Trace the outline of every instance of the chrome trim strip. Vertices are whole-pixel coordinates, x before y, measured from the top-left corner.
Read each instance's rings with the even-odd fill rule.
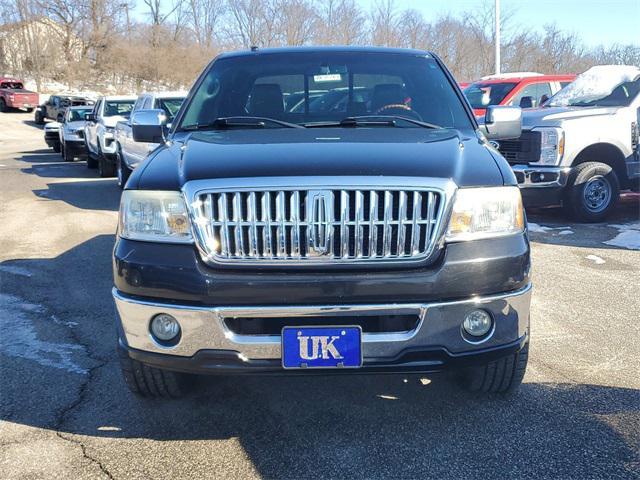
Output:
[[[558,187],[562,187],[566,186],[569,175],[571,171],[571,167],[539,167],[528,165],[512,165],[511,167],[514,173],[521,173],[524,177],[524,183],[517,182],[520,188],[537,188]],[[532,182],[531,177],[532,174],[548,174],[546,173],[559,175],[556,180],[545,182]]]
[[[452,322],[458,329],[462,319],[457,308],[469,305],[492,305],[495,309],[517,313],[519,325],[517,335],[521,336],[527,330],[531,289],[530,284],[522,289],[501,294],[450,301],[426,303],[388,304],[285,306],[213,307],[191,306],[134,299],[123,295],[113,287],[112,293],[127,342],[132,348],[173,355],[190,356],[203,349],[224,349],[237,351],[249,358],[280,358],[280,335],[237,335],[226,328],[225,318],[278,317],[327,317],[351,315],[414,314],[420,317],[416,328],[408,332],[374,333],[363,333],[363,348],[366,357],[392,356],[407,347],[429,345],[433,335],[446,326],[440,322]],[[182,326],[182,338],[176,346],[159,348],[151,339],[148,328],[150,319],[159,313],[168,313],[176,317]],[[459,342],[462,347],[470,345],[460,336]]]

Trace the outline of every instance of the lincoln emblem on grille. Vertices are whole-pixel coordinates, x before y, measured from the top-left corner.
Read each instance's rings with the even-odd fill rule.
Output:
[[[309,254],[315,256],[327,255],[330,251],[333,234],[334,206],[334,200],[333,191],[327,190],[309,190],[306,201],[306,219],[309,225],[307,231],[308,238]]]

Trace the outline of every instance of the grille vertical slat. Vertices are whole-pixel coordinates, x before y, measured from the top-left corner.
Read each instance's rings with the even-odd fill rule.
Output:
[[[285,208],[286,210],[285,201],[285,191],[279,191],[276,197],[276,218],[277,226],[276,230],[277,246],[277,257],[286,257],[287,253],[286,245]]]
[[[444,209],[442,193],[427,189],[345,189],[324,191],[299,189],[286,190],[282,189],[227,191],[200,194],[193,203],[195,226],[199,232],[198,238],[205,261],[285,263],[295,261],[320,264],[325,263],[420,259],[428,257],[436,241],[435,229]]]
[[[418,222],[422,217],[422,192],[415,191],[413,198],[412,223],[412,232],[411,251],[411,255],[416,255],[419,251],[420,234],[420,230],[418,227],[419,223]]]
[[[271,196],[269,191],[263,193],[261,204],[262,206],[262,222],[264,223],[263,228],[263,244],[264,254],[267,258],[271,258],[273,256],[272,243],[271,218]]]
[[[387,257],[391,255],[391,241],[393,232],[389,225],[392,220],[393,206],[393,194],[389,191],[385,191],[384,196],[384,209],[383,213],[384,217],[383,232],[383,256]]]
[[[257,206],[256,199],[256,192],[250,192],[248,197],[247,204],[247,215],[249,223],[249,229],[248,233],[250,249],[250,257],[259,257],[258,248]]]
[[[340,256],[346,259],[349,255],[349,229],[348,224],[350,213],[350,209],[348,191],[342,190],[340,194],[340,208],[341,212],[340,221]]]
[[[294,191],[290,198],[290,204],[291,220],[293,224],[291,230],[291,255],[295,258],[299,259],[301,255],[301,250],[300,239],[301,235],[300,226],[300,191]]]
[[[375,191],[370,191],[370,202],[369,225],[369,251],[368,255],[371,257],[377,257],[377,249],[378,229],[377,225],[378,217],[378,193]]]
[[[405,234],[407,215],[407,195],[405,191],[399,192],[398,207],[398,227],[396,253],[399,256],[403,256],[405,247]]]
[[[432,192],[428,192],[427,209],[427,213],[426,218],[427,222],[426,224],[425,243],[429,244],[432,234],[434,218],[434,195]]]
[[[235,241],[235,248],[236,256],[240,257],[244,257],[245,255],[244,239],[242,229],[242,199],[241,194],[238,192],[233,195],[233,216],[234,228],[233,226]]]
[[[354,237],[354,256],[361,259],[363,250],[363,229],[362,225],[364,221],[364,196],[362,191],[355,191],[355,214]]]
[[[228,238],[228,213],[227,195],[226,193],[222,193],[219,198],[218,203],[218,211],[219,219],[222,223],[220,235],[221,239],[220,243],[221,255],[222,257],[229,255],[230,250]]]

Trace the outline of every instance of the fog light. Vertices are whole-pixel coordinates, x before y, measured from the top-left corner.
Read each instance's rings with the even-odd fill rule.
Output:
[[[484,310],[479,309],[471,311],[467,314],[462,325],[466,333],[475,337],[481,337],[487,334],[492,329],[492,319],[489,313]]]
[[[155,316],[152,320],[150,327],[153,336],[162,341],[167,342],[175,339],[180,334],[180,326],[177,320],[172,315],[162,313]]]

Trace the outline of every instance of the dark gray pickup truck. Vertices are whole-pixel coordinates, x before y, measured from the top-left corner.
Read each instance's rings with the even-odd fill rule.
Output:
[[[131,116],[132,133],[135,141],[161,143],[132,174],[123,191],[114,256],[114,295],[118,316],[118,348],[124,377],[131,390],[140,395],[174,397],[183,393],[191,374],[294,374],[425,373],[451,369],[464,387],[481,392],[510,392],[522,382],[529,352],[530,250],[520,192],[514,175],[508,164],[487,140],[520,136],[521,114],[519,107],[491,107],[481,130],[450,73],[436,56],[424,51],[370,48],[301,48],[249,51],[223,55],[213,60],[196,82],[169,130],[163,110],[140,110]]]

